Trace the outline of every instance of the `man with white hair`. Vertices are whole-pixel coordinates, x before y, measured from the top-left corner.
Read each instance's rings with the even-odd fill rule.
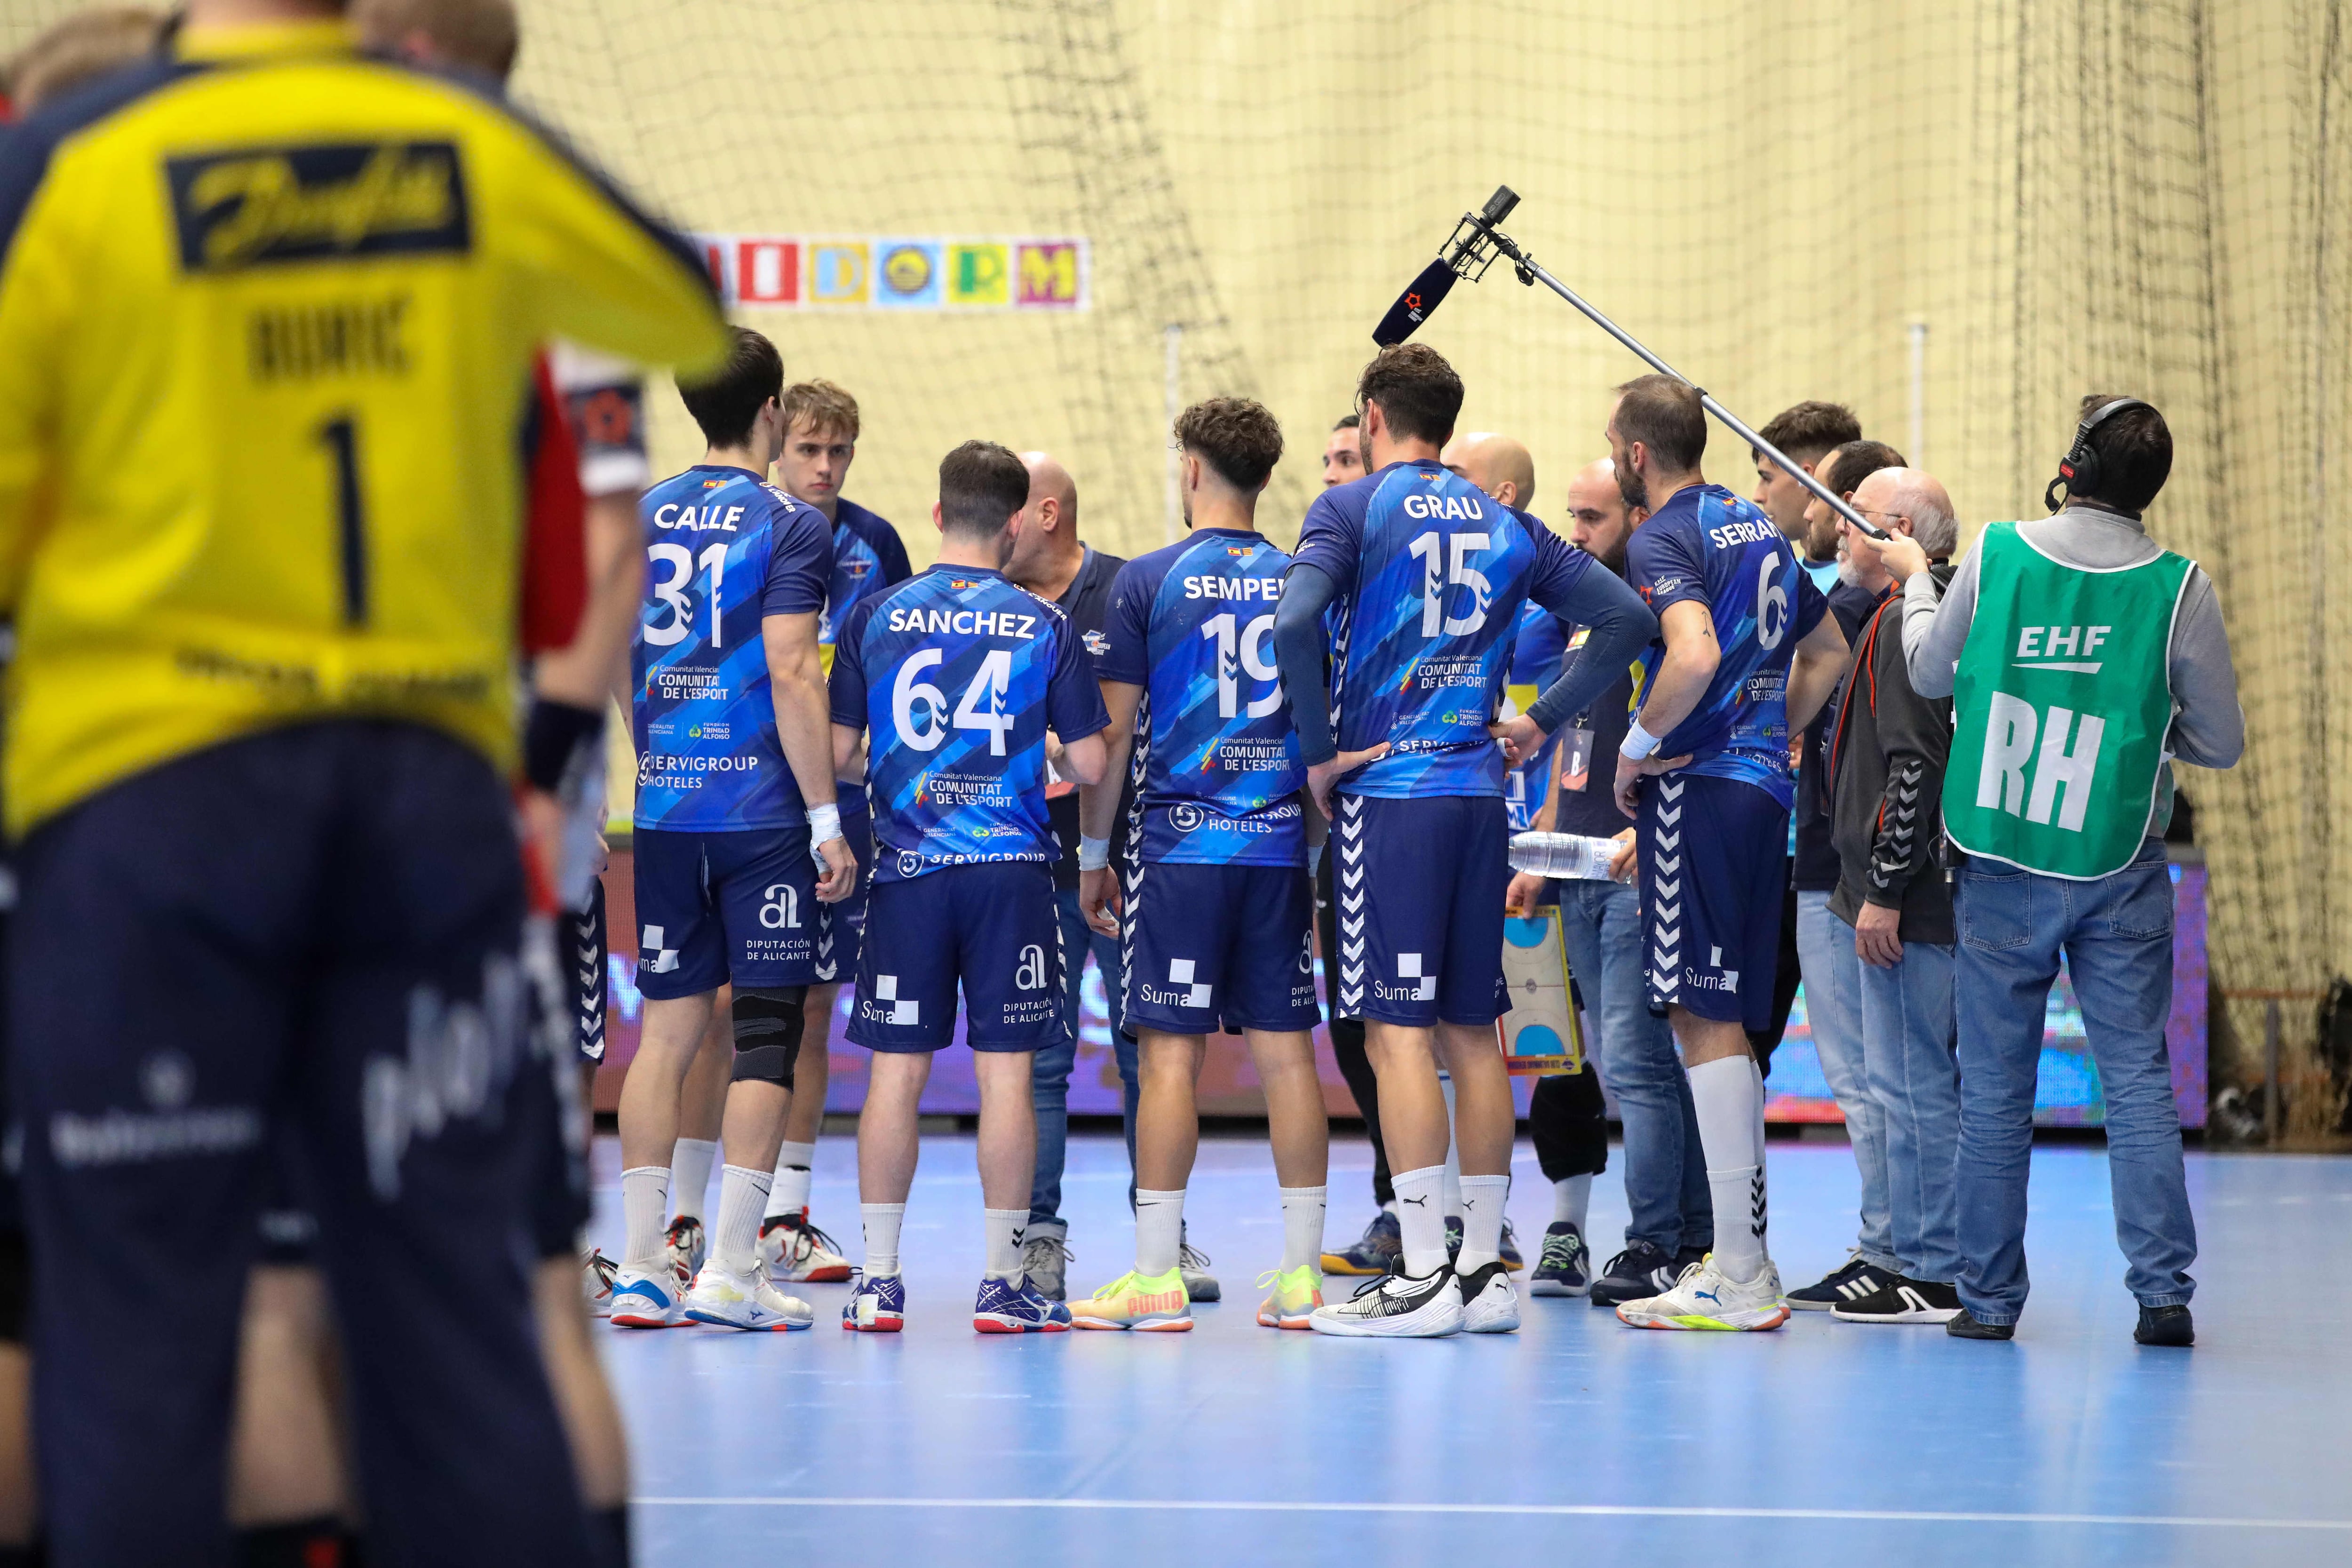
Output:
[[[1940,801],[1951,735],[1951,700],[1921,696],[1912,685],[1901,644],[1901,595],[1877,553],[1847,540],[1841,567],[1879,597],[1856,642],[1853,667],[1832,729],[1829,763],[1833,839],[1842,870],[1828,910],[1852,928],[1858,963],[1863,1066],[1869,1093],[1881,1108],[1892,1252],[1900,1270],[1869,1293],[1831,1307],[1841,1321],[1874,1323],[1944,1323],[1959,1313],[1956,1167],[1960,1116],[1953,990],[1955,927],[1951,889],[1935,858],[1941,837]],[[1949,578],[1958,527],[1944,486],[1920,470],[1893,466],[1868,474],[1853,492],[1853,505],[1879,527],[1917,541],[1939,585]]]

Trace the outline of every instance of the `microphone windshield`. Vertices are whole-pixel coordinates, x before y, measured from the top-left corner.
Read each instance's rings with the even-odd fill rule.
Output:
[[[1457,275],[1446,260],[1442,258],[1432,261],[1398,298],[1372,332],[1376,343],[1383,348],[1402,342],[1423,322],[1452,289]]]

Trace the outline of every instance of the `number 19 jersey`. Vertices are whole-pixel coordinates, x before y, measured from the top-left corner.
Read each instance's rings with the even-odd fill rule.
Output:
[[[1254,531],[1199,529],[1185,540],[1128,562],[1114,583],[1101,679],[1143,687],[1135,764],[1142,826],[1139,851],[1146,863],[1303,866],[1305,843],[1299,793],[1306,776],[1274,658],[1271,640],[1276,601],[1291,558]]]
[[[647,556],[646,591],[633,647],[634,729],[638,759],[635,826],[645,829],[723,831],[799,826],[806,809],[780,749],[762,630],[764,616],[819,612],[835,558],[832,535],[822,515],[740,468],[699,464],[646,492],[640,508]]]
[[[1392,751],[1339,784],[1340,792],[1383,798],[1436,795],[1503,795],[1504,758],[1488,732],[1513,650],[1518,611],[1528,598],[1558,604],[1592,563],[1532,518],[1503,505],[1431,459],[1395,463],[1364,479],[1328,489],[1309,507],[1296,559],[1327,574],[1340,589],[1333,656],[1332,705],[1340,751],[1354,751],[1388,742]]]
[[[867,780],[877,837],[876,881],[902,881],[949,867],[1007,861],[1053,862],[1061,855],[1048,822],[1045,790],[1045,731],[1050,728],[1066,742],[1100,732],[1109,721],[1089,662],[1062,612],[990,570],[936,565],[856,605],[836,637],[830,689],[833,721],[868,733]]]

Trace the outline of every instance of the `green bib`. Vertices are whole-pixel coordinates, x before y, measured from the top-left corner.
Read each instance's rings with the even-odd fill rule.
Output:
[[[2093,880],[2127,867],[2154,825],[2159,795],[2168,795],[2169,754],[2163,750],[2174,710],[2168,672],[2170,632],[2191,563],[2168,551],[2140,565],[2102,572],[2061,565],[2032,547],[2011,521],[1988,525],[1979,543],[1976,614],[1955,671],[1953,741],[1942,798],[1947,832],[1962,850],[2053,877]]]

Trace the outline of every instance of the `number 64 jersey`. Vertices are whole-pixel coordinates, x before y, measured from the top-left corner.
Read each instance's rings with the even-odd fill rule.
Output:
[[[949,867],[1013,861],[1053,862],[1061,856],[1046,816],[1045,735],[1049,727],[1067,742],[1096,734],[1109,723],[1100,692],[1079,640],[1060,610],[988,569],[937,564],[856,605],[836,637],[830,692],[833,722],[868,734],[868,790],[876,825],[876,883],[902,881]]]
[[[639,760],[634,823],[639,828],[694,832],[803,827],[806,807],[781,752],[761,626],[768,616],[814,614],[822,610],[834,562],[832,531],[822,515],[740,467],[699,464],[648,490],[639,508],[647,557],[646,590],[632,649],[634,736]]]

